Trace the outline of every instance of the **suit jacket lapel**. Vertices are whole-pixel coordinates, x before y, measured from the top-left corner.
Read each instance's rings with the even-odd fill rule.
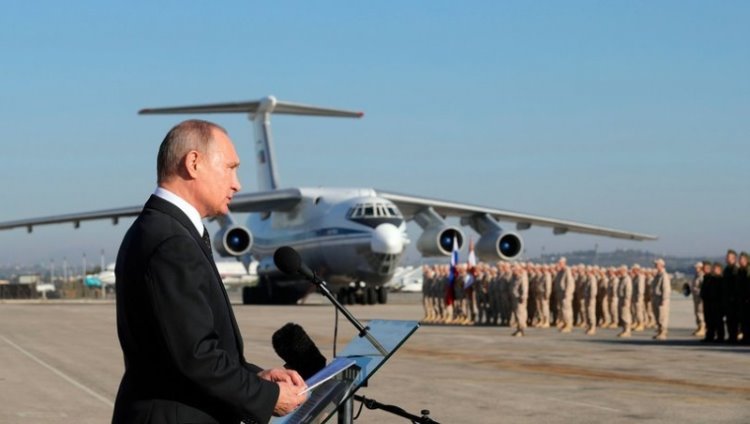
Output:
[[[167,214],[174,218],[184,226],[195,240],[198,241],[204,253],[210,259],[212,259],[210,248],[203,242],[202,234],[198,232],[194,225],[181,209],[169,202],[153,194],[146,203],[144,207],[154,209]]]

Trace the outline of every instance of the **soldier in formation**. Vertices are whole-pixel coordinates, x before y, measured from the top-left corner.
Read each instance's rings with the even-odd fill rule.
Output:
[[[618,312],[620,319],[622,330],[618,335],[618,337],[631,337],[632,313],[631,307],[632,299],[632,279],[627,266],[623,265],[618,270],[619,279],[617,291],[618,305]]]
[[[700,295],[702,285],[704,277],[707,273],[710,274],[710,264],[707,263],[708,267],[708,270],[704,272],[704,262],[699,262],[695,264],[695,275],[690,286],[690,292],[692,296],[694,308],[694,312],[696,323],[696,329],[693,333],[694,336],[700,337],[704,337],[706,332],[706,326],[704,312],[704,306],[703,301]]]
[[[620,329],[616,336],[626,338],[648,329],[655,329],[654,340],[665,340],[668,336],[671,287],[671,278],[662,259],[655,260],[653,269],[638,265],[614,267],[568,265],[564,257],[554,264],[512,263],[501,261],[494,264],[479,263],[472,269],[461,263],[452,272],[448,265],[423,266],[423,303],[425,323],[508,326],[514,328],[513,336],[525,336],[527,327],[542,328],[554,327],[565,334],[580,326],[587,335],[595,335],[597,329]],[[687,287],[692,295],[696,324],[694,335],[706,342],[750,343],[750,272],[747,253],[728,250],[724,264],[704,261],[695,265],[695,276]]]
[[[436,324],[509,326],[515,329],[513,335],[519,337],[525,336],[527,327],[542,328],[554,327],[563,333],[572,332],[575,327],[581,327],[586,335],[595,335],[597,328],[612,329],[619,328],[618,337],[626,337],[649,328],[656,328],[655,340],[666,340],[668,332],[671,280],[662,259],[654,261],[654,268],[645,268],[636,264],[632,266],[606,267],[578,265],[569,266],[564,257],[554,264],[541,264],[520,262],[512,263],[501,261],[495,264],[478,263],[472,270],[463,264],[457,265],[452,273],[448,265],[423,266],[423,300],[424,315],[423,322]],[[724,294],[729,286],[725,282],[726,269],[722,268],[719,277],[722,281],[709,287],[704,291],[706,276],[704,271],[700,281],[694,281],[691,287],[697,302],[703,307],[700,320],[696,316],[698,327],[708,336],[710,314],[716,323],[716,314],[723,313],[722,322],[726,319],[725,306],[750,303],[738,288],[731,300]],[[736,266],[738,271],[729,270],[732,278],[747,280],[747,254],[742,254]],[[738,306],[735,316],[738,334],[744,326],[750,326],[750,313],[744,314]],[[709,301],[722,308],[705,308]],[[697,329],[695,335],[703,335]],[[734,287],[745,287],[736,283]]]

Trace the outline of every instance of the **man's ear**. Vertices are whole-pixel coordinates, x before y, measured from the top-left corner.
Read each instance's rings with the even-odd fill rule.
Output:
[[[186,173],[189,175],[191,179],[195,179],[197,176],[199,164],[200,164],[201,156],[199,152],[194,150],[190,150],[185,156],[183,160],[183,165]]]

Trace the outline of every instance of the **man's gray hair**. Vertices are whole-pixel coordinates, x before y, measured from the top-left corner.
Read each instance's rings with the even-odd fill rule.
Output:
[[[157,158],[157,183],[161,183],[167,180],[168,178],[178,174],[180,165],[184,158],[190,151],[195,150],[204,153],[208,151],[208,146],[212,139],[213,131],[217,130],[227,134],[227,131],[222,127],[216,124],[202,120],[193,119],[181,122],[172,128],[165,137],[160,146]]]

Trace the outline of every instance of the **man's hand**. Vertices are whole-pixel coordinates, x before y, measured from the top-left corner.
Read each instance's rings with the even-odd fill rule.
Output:
[[[306,386],[297,386],[284,381],[276,382],[279,386],[279,395],[273,413],[276,416],[283,416],[288,414],[296,409],[307,399],[308,393],[300,394],[301,391],[305,390]]]
[[[307,399],[308,393],[301,394],[307,387],[300,375],[296,371],[282,368],[275,368],[261,371],[258,376],[263,379],[277,383],[279,386],[279,396],[273,412],[275,416],[280,416],[287,415],[301,405]]]
[[[257,374],[259,377],[268,381],[277,382],[286,382],[298,387],[300,392],[306,389],[304,381],[296,371],[290,369],[280,368],[276,368],[272,369],[264,370]]]

